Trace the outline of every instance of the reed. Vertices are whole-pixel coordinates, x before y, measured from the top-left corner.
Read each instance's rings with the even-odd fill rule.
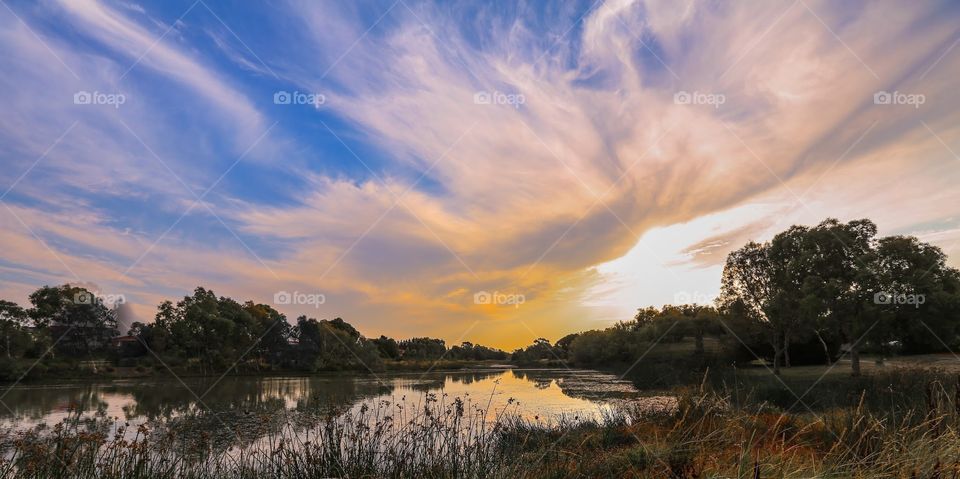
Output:
[[[960,476],[960,389],[955,380],[925,371],[926,387],[890,407],[867,397],[884,392],[861,389],[858,398],[847,406],[815,411],[780,408],[754,396],[752,402],[733,397],[728,388],[703,385],[674,390],[677,398],[655,408],[631,402],[600,418],[520,418],[511,404],[491,412],[488,401],[425,394],[414,403],[384,401],[345,411],[331,411],[325,414],[262,418],[262,430],[242,433],[181,435],[173,422],[140,425],[134,432],[122,424],[73,418],[48,429],[0,433],[0,477],[21,478],[98,477],[117,478],[323,477],[548,478],[575,477],[731,477],[754,478],[777,477],[952,478]],[[917,372],[903,371],[883,379],[892,390],[898,384],[915,388]]]

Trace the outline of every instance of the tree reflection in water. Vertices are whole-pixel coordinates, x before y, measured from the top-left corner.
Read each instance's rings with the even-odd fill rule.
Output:
[[[308,377],[241,377],[209,378],[159,379],[148,381],[118,381],[110,383],[71,383],[16,386],[3,398],[10,410],[0,409],[0,424],[6,429],[29,429],[68,420],[75,428],[102,427],[104,422],[114,420],[113,430],[128,425],[125,434],[136,434],[139,425],[186,451],[200,447],[224,451],[232,447],[250,447],[267,437],[274,438],[309,430],[332,415],[355,412],[364,407],[404,408],[408,411],[421,411],[430,397],[451,401],[455,398],[480,402],[494,410],[509,403],[522,418],[543,418],[559,414],[596,417],[610,400],[629,397],[638,393],[628,383],[608,374],[574,370],[477,370],[471,371],[390,374],[377,377],[370,375],[323,375]]]

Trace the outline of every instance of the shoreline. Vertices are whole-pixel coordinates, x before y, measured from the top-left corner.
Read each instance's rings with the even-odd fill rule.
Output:
[[[314,377],[334,377],[345,374],[367,376],[374,376],[380,374],[395,374],[438,373],[484,371],[498,371],[531,369],[529,365],[520,365],[497,361],[470,361],[446,360],[437,362],[432,366],[422,361],[392,364],[379,371],[360,369],[324,370],[314,372],[308,372],[296,370],[254,371],[232,371],[209,373],[202,373],[190,371],[171,371],[162,367],[132,374],[134,367],[113,367],[114,372],[96,373],[89,371],[72,371],[68,374],[49,374],[32,378],[28,375],[18,380],[10,381],[0,381],[0,387],[12,387],[23,384],[35,384],[73,382],[79,383],[158,379],[218,379],[230,377],[260,378],[287,377],[307,378]]]

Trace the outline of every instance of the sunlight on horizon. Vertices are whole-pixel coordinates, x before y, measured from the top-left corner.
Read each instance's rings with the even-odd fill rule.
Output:
[[[369,336],[439,336],[451,344],[468,340],[509,348],[631,318],[638,307],[687,301],[707,303],[717,294],[724,255],[751,239],[766,239],[792,224],[815,224],[826,218],[873,218],[884,234],[915,234],[943,248],[956,265],[960,233],[956,73],[960,68],[954,5],[937,1],[851,5],[825,1],[709,5],[648,0],[560,4],[553,8],[413,2],[400,9],[393,2],[221,6],[175,2],[142,5],[117,1],[57,0],[0,9],[0,41],[6,54],[0,99],[9,108],[0,127],[3,163],[0,217],[0,296],[23,304],[37,287],[67,283],[126,298],[130,320],[152,321],[161,301],[181,299],[199,285],[229,297],[272,305],[293,321],[296,317],[343,318]]]

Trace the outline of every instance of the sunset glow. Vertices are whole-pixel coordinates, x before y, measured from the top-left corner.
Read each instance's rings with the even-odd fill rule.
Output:
[[[719,2],[618,0],[562,3],[340,2],[285,1],[267,4],[175,1],[149,5],[91,0],[5,2],[0,12],[3,117],[0,121],[0,296],[23,304],[40,285],[79,284],[106,295],[124,295],[138,321],[152,321],[162,300],[180,298],[201,284],[221,295],[273,305],[288,317],[343,318],[367,336],[438,337],[452,344],[468,341],[508,349],[632,318],[638,306],[709,301],[718,293],[725,254],[751,240],[766,240],[792,225],[871,217],[883,235],[912,234],[943,249],[954,267],[960,254],[960,46],[960,3],[946,1],[880,2],[781,1]]]

